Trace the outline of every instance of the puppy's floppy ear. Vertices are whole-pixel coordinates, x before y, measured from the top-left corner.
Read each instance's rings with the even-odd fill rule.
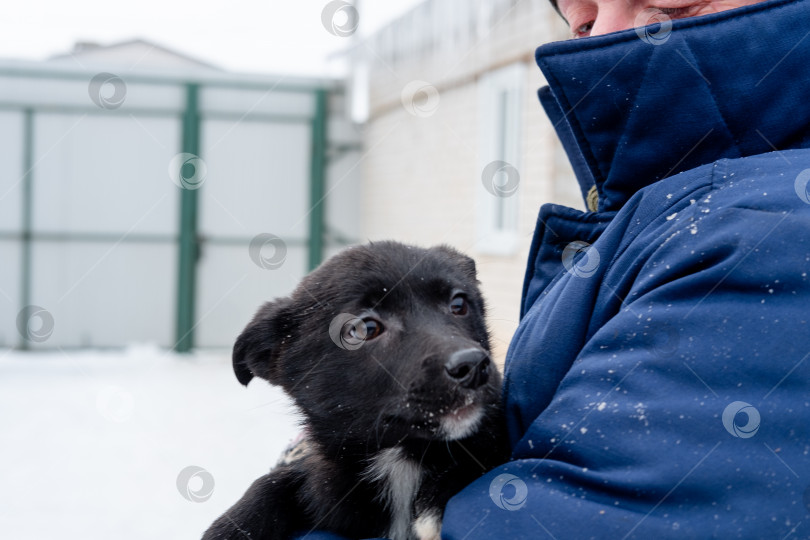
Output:
[[[449,260],[458,265],[468,278],[475,282],[477,279],[477,273],[475,261],[471,258],[450,246],[446,245],[440,245],[432,248],[432,249],[443,253]]]
[[[238,380],[242,385],[247,385],[254,375],[272,382],[278,371],[278,360],[284,340],[288,334],[290,310],[292,303],[291,298],[285,298],[265,303],[236,340],[232,354],[233,369]]]

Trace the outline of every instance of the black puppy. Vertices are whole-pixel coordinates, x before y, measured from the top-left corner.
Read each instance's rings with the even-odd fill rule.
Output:
[[[256,375],[284,388],[304,414],[307,446],[301,457],[280,465],[256,481],[239,501],[210,527],[203,539],[283,539],[320,528],[353,538],[386,536],[395,540],[438,539],[444,506],[452,495],[483,473],[508,459],[500,399],[500,375],[490,361],[488,332],[473,260],[446,246],[422,249],[387,241],[348,249],[333,257],[305,278],[291,296],[265,304],[235,342],[232,361],[238,380],[245,385]]]

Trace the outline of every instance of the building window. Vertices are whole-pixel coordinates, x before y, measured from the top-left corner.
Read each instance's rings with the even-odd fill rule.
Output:
[[[522,131],[522,115],[523,93],[526,83],[524,63],[516,63],[481,76],[479,83],[479,158],[477,230],[477,247],[480,252],[495,255],[510,255],[516,253],[518,246],[518,224]]]

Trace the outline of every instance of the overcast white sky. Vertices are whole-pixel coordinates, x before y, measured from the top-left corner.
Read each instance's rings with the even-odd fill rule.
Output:
[[[326,58],[330,53],[345,48],[349,39],[333,36],[321,24],[321,13],[328,0],[229,0],[225,1],[185,0],[132,0],[120,2],[111,0],[9,0],[4,3],[0,20],[0,58],[39,60],[70,51],[76,41],[93,41],[105,44],[137,38],[144,38],[233,71],[324,75],[328,69]],[[359,5],[360,25],[358,31],[365,35],[409,9],[422,0],[365,0]]]

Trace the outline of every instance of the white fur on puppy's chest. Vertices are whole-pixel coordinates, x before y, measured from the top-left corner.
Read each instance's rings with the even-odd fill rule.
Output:
[[[380,483],[382,488],[381,496],[392,515],[391,524],[387,536],[393,540],[407,540],[410,536],[413,507],[413,502],[421,481],[421,469],[418,464],[406,456],[399,446],[382,450],[371,459],[370,464],[366,471],[366,477]]]
[[[429,511],[418,516],[413,525],[413,530],[416,536],[420,540],[440,540],[441,522],[441,516],[437,513],[439,512]]]

